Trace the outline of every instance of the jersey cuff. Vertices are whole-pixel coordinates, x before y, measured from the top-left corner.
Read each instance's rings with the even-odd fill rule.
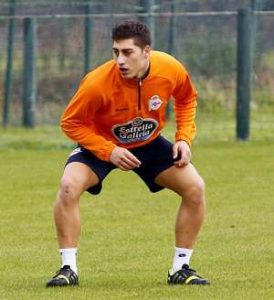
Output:
[[[179,141],[185,141],[190,147],[191,145],[191,140],[184,135],[182,134],[177,133],[175,138],[176,142]]]

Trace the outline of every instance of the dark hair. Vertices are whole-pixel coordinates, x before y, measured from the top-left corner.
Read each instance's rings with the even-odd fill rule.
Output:
[[[148,45],[151,45],[151,36],[149,28],[144,24],[138,21],[125,21],[115,26],[112,31],[112,40],[115,41],[125,39],[133,38],[136,45],[142,48],[143,48]]]

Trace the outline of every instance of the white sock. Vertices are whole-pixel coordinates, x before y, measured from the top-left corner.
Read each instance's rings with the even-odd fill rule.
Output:
[[[62,267],[66,265],[69,265],[72,270],[77,274],[77,267],[76,262],[77,248],[66,248],[64,249],[59,249],[59,251],[61,255],[62,263]]]
[[[175,246],[175,251],[173,260],[172,269],[172,271],[171,269],[172,274],[181,269],[184,264],[185,264],[189,265],[191,256],[193,252],[193,249],[180,248],[176,247]]]

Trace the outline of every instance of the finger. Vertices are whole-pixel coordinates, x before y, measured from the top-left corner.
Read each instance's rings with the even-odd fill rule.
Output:
[[[129,161],[135,164],[135,167],[139,167],[141,165],[141,161],[137,159],[137,157],[130,152],[128,152],[130,151],[126,152],[124,158],[128,160],[126,161]]]
[[[190,159],[186,156],[182,155],[180,159],[174,162],[174,166],[175,165],[179,167],[182,167],[186,165],[190,162]]]
[[[125,161],[121,161],[118,165],[118,166],[121,170],[128,171],[133,169],[136,168],[136,165]]]
[[[174,165],[178,167],[182,167],[186,166],[189,162],[185,161],[178,161],[174,162]]]
[[[141,162],[130,152],[127,149],[120,158],[119,163],[122,167],[123,168],[129,170],[133,169],[140,166]]]
[[[176,159],[178,156],[178,148],[176,144],[173,146],[173,159]]]
[[[123,157],[122,159],[121,157],[121,165],[122,163],[124,167],[125,166],[128,168],[132,169],[138,167],[139,167],[140,164],[139,163],[128,158],[127,157]]]
[[[128,171],[131,169],[126,168],[121,165],[118,165],[118,168],[123,171]]]

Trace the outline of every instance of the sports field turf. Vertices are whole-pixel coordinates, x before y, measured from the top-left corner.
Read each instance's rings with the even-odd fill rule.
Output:
[[[259,300],[274,299],[274,183],[274,142],[224,142],[214,143],[198,142],[193,147],[193,160],[207,184],[207,217],[193,256],[192,265],[198,272],[211,280],[211,287],[176,286],[172,287],[166,285],[166,277],[173,253],[173,225],[179,201],[176,195],[166,190],[152,195],[136,175],[115,170],[104,184],[104,190],[100,195],[95,197],[85,194],[81,202],[82,220],[82,232],[78,264],[80,272],[80,286],[75,288],[55,289],[45,289],[45,283],[59,267],[59,259],[52,216],[52,205],[65,158],[70,151],[70,145],[57,129],[28,131],[15,130],[1,131],[0,148],[0,188],[1,192],[0,209],[0,231],[1,235],[0,260],[1,277],[0,282],[0,299],[78,299],[153,299],[238,300]]]

